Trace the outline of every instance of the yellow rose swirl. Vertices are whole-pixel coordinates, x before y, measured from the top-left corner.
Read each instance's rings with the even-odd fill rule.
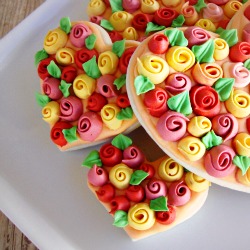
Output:
[[[130,24],[132,23],[133,15],[125,11],[117,11],[112,14],[109,20],[112,25],[116,31],[121,32],[125,30],[127,28],[133,25]]]
[[[116,116],[120,112],[120,108],[115,104],[108,104],[104,106],[101,111],[101,116],[102,120],[107,127],[112,130],[115,130],[120,128],[122,124],[122,120],[118,120]]]
[[[204,135],[210,131],[212,126],[212,124],[210,120],[207,117],[203,116],[194,116],[189,122],[187,128],[188,132],[192,135],[196,137],[200,137]]]
[[[102,75],[110,74],[114,74],[116,71],[118,66],[119,60],[119,59],[116,54],[111,51],[107,51],[102,53],[101,53],[98,58],[98,65],[100,72],[101,70]]]
[[[101,0],[91,0],[88,5],[87,8],[87,12],[88,16],[98,16],[102,15],[105,11],[106,10],[106,6],[104,2]]]
[[[75,61],[74,56],[75,58],[75,51],[73,49],[69,48],[63,48],[59,49],[56,53],[56,60],[60,65],[65,66],[73,64]]]
[[[53,125],[59,120],[60,110],[59,104],[55,101],[50,101],[42,110],[43,120],[47,122],[52,125]]]
[[[192,191],[197,192],[202,192],[208,189],[211,184],[210,182],[203,178],[191,172],[188,172],[185,177],[185,181],[187,185]]]
[[[158,2],[159,1],[151,0],[142,0],[141,5],[141,10],[143,13],[150,14],[154,14],[160,7],[160,6]]]
[[[75,95],[81,99],[86,99],[91,96],[94,91],[96,88],[96,80],[90,77],[86,74],[79,74],[75,79],[73,83],[73,88]]]

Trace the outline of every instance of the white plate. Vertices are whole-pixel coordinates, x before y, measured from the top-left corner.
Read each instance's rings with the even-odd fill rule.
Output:
[[[81,162],[91,149],[61,153],[50,140],[48,126],[41,120],[40,109],[36,103],[34,93],[39,90],[39,82],[34,66],[33,59],[35,52],[41,49],[43,38],[48,29],[52,29],[58,25],[61,17],[68,16],[73,20],[87,19],[85,12],[87,1],[54,0],[46,2],[5,37],[1,40],[0,47],[1,99],[0,110],[0,209],[41,249],[110,249],[133,249],[189,249],[249,249],[250,210],[250,195],[226,189],[213,185],[208,199],[204,207],[190,220],[169,231],[135,243],[130,240],[123,230],[112,226],[112,219],[95,199],[87,188],[86,181],[87,169],[81,168]],[[155,152],[150,156],[152,160],[162,153],[155,146],[152,151],[152,143],[145,143],[143,130],[140,129],[132,133],[136,143],[143,145],[147,152]]]

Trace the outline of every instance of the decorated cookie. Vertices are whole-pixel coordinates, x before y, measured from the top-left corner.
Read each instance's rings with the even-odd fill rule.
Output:
[[[237,32],[233,30],[218,29],[216,34],[194,26],[186,28],[170,28],[157,33],[143,41],[136,51],[131,59],[128,71],[127,88],[132,107],[139,121],[149,134],[166,154],[194,173],[210,181],[226,187],[250,193],[250,136],[249,132],[250,100],[250,72],[246,64],[250,57],[250,42],[238,42]]]
[[[97,144],[124,131],[129,132],[139,126],[134,115],[125,88],[127,66],[131,56],[138,45],[137,41],[127,41],[123,40],[112,43],[106,31],[95,24],[88,22],[70,22],[69,18],[62,18],[60,22],[60,27],[50,31],[45,36],[42,50],[37,52],[35,56],[35,60],[37,67],[37,71],[40,78],[41,92],[36,94],[37,102],[42,108],[42,115],[44,120],[49,123],[51,140],[63,151],[86,147],[92,145]]]
[[[82,165],[89,168],[88,175],[88,185],[90,189],[103,206],[107,209],[114,219],[113,225],[117,227],[122,227],[133,240],[138,240],[157,233],[168,230],[191,217],[201,208],[205,201],[208,193],[210,182],[192,173],[187,171],[179,164],[167,156],[161,158],[153,162],[147,161],[143,152],[134,144],[130,138],[120,134],[113,139],[110,143],[105,144],[101,147],[99,152],[95,150],[90,153],[83,162]]]
[[[168,27],[197,26],[213,32],[219,27],[225,28],[229,21],[240,8],[242,5],[242,1],[232,0],[194,0],[190,1],[180,0],[102,0],[90,0],[87,8],[87,12],[90,21],[95,23],[101,26],[108,31],[112,41],[122,40],[122,39],[142,41],[145,37]]]

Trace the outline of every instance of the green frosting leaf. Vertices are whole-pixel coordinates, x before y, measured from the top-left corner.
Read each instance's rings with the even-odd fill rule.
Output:
[[[94,48],[95,44],[97,38],[95,34],[92,34],[88,36],[85,40],[85,46],[86,46],[88,50],[92,50]]]
[[[215,47],[214,40],[212,39],[207,40],[204,44],[200,45],[194,45],[192,48],[192,52],[194,53],[196,61],[200,63],[203,63],[214,62],[213,54],[214,54]]]
[[[77,128],[77,126],[73,126],[72,128],[68,129],[63,129],[62,132],[64,135],[64,137],[68,143],[71,143],[77,140],[78,139],[77,136],[77,132],[76,134]]]
[[[186,116],[190,115],[192,113],[192,109],[189,96],[189,92],[188,91],[184,91],[177,95],[173,96],[170,98],[169,98],[167,102],[168,106],[170,109],[178,112],[181,113]]]
[[[63,17],[62,19],[61,17],[60,24],[60,28],[67,34],[69,34],[71,30],[71,22],[69,17]]]
[[[41,61],[44,59],[48,58],[49,56],[45,50],[43,49],[39,51],[35,54],[35,65],[37,66],[40,62]]]
[[[182,27],[182,25],[183,25],[185,21],[185,17],[183,15],[179,15],[178,17],[174,19],[171,25],[171,27],[175,27],[174,28],[178,27]]]
[[[119,57],[121,57],[125,50],[125,39],[122,40],[114,42],[112,48],[112,52],[114,53]]]
[[[116,136],[111,142],[112,145],[122,150],[124,150],[128,147],[132,145],[132,140],[128,137],[122,134],[120,134]]]
[[[237,31],[236,29],[229,29],[227,30],[220,27],[215,31],[215,32],[221,36],[219,37],[223,39],[228,43],[229,47],[230,47],[234,45],[238,42],[238,38]]]
[[[113,13],[119,11],[123,11],[122,1],[123,2],[122,0],[111,0],[109,1],[111,6],[112,12]]]
[[[194,6],[194,7],[198,13],[202,10],[201,9],[206,7],[207,6],[205,2],[203,1],[205,0],[198,0],[198,1]]]
[[[222,137],[216,135],[212,129],[211,131],[210,131],[204,136],[203,136],[201,140],[207,149],[209,149],[215,146],[216,146],[220,145],[223,141]]]
[[[142,170],[137,170],[135,171],[134,171],[131,177],[130,182],[131,185],[139,185],[149,174],[146,172]]]
[[[250,69],[250,59],[247,59],[244,63],[244,67],[248,69],[249,71]]]
[[[135,79],[134,81],[134,85],[136,90],[136,94],[139,95],[147,92],[155,88],[155,85],[146,77],[142,75],[138,75]]]
[[[249,0],[242,0],[242,4],[244,4]]]
[[[90,77],[96,79],[100,77],[101,75],[101,73],[98,67],[98,65],[96,61],[96,56],[93,56],[91,59],[84,63],[83,64],[83,68],[86,74]]]
[[[106,19],[102,19],[100,23],[100,26],[109,31],[113,31],[114,29],[114,28],[111,23],[107,20]]]
[[[95,165],[96,165],[100,167],[102,166],[102,162],[100,158],[99,153],[97,150],[92,150],[94,151],[91,151],[85,159],[82,164],[82,166],[89,168],[92,168],[94,164]]]
[[[60,78],[61,76],[61,71],[60,69],[52,59],[50,63],[47,67],[48,72],[52,77],[56,78]]]
[[[167,206],[167,200],[165,196],[161,196],[157,198],[150,201],[150,209],[154,210],[155,211],[167,211],[169,210]]]
[[[49,103],[51,99],[46,95],[45,94],[41,94],[37,92],[35,95],[36,96],[36,100],[39,106],[44,107]]]
[[[188,41],[185,37],[183,31],[179,30],[176,28],[172,29],[167,29],[165,32],[165,34],[168,38],[169,42],[171,45],[172,46],[186,46],[188,45]]]
[[[117,114],[116,118],[119,120],[128,120],[132,118],[133,116],[133,111],[131,107],[127,107],[123,109],[121,109],[121,111]]]
[[[227,101],[225,100],[229,99],[231,93],[235,80],[234,78],[220,78],[215,82],[214,86],[213,86],[217,93],[218,93],[220,101]]]
[[[65,80],[61,80],[59,87],[59,88],[63,94],[64,97],[68,97],[70,94],[69,89],[72,84],[71,83],[67,83]]]
[[[151,32],[160,31],[166,28],[165,26],[161,26],[153,23],[154,22],[148,22],[147,25],[145,33],[145,35],[147,35]]]
[[[114,81],[114,85],[118,88],[116,89],[119,90],[126,84],[126,74],[124,74],[122,75]]]
[[[113,225],[117,227],[124,227],[128,225],[128,216],[127,212],[126,212],[122,210],[117,210],[114,215],[114,220]]]
[[[240,168],[242,172],[243,175],[245,175],[247,171],[250,167],[250,158],[246,156],[236,155],[233,159],[233,164]]]

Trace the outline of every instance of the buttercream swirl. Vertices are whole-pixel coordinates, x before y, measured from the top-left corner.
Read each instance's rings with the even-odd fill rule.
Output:
[[[191,190],[198,193],[207,190],[211,184],[209,181],[191,172],[187,172],[185,178],[185,182],[189,188]]]
[[[169,94],[175,95],[185,91],[189,91],[191,88],[191,82],[190,78],[186,75],[182,73],[173,73],[168,76],[165,82],[165,86],[167,91],[171,93]]]
[[[192,136],[187,136],[179,141],[177,146],[179,151],[189,160],[192,161],[196,161],[202,158],[204,155],[206,151],[206,147],[205,146],[201,141],[200,139]]]
[[[76,77],[77,75],[77,71],[76,67],[72,66],[66,66],[68,67],[64,67],[62,71],[61,78],[63,80],[67,82],[68,83],[72,83]]]
[[[95,140],[101,133],[103,125],[100,115],[94,112],[90,111],[88,112],[87,112],[82,115],[81,116],[78,121],[77,130],[82,140],[91,142]]]
[[[102,53],[101,53],[98,58],[98,65],[100,72],[101,70],[102,75],[109,74],[114,74],[116,71],[118,66],[119,60],[118,56],[114,53],[111,51],[107,51]]]
[[[88,61],[93,57],[96,56],[97,59],[98,57],[98,53],[95,49],[89,50],[87,48],[83,48],[83,49],[78,50],[75,55],[75,62],[78,68],[82,70],[83,68],[82,64]]]
[[[82,23],[78,23],[73,26],[69,36],[69,38],[71,42],[74,46],[78,48],[82,48],[85,44],[85,40],[88,36],[92,34],[92,32],[89,27],[85,25]]]
[[[59,119],[60,111],[59,104],[55,101],[50,101],[44,108],[43,106],[42,112],[43,120],[47,122],[52,125],[56,123]]]
[[[229,58],[234,62],[243,62],[250,58],[250,43],[246,42],[239,42],[230,48]]]
[[[137,47],[129,47],[131,48],[126,48],[124,52],[120,58],[119,63],[119,70],[120,70],[122,74],[126,74],[128,65],[131,57],[134,52],[136,48]]]
[[[159,25],[163,25],[163,26],[167,27],[171,26],[172,23],[175,18],[177,18],[178,14],[178,12],[173,9],[164,7],[162,8],[161,8],[154,13],[154,22]]]
[[[59,79],[57,79],[52,77],[49,77],[45,78],[42,84],[42,89],[45,95],[46,94],[50,99],[54,100],[57,100],[61,98],[63,95],[59,88],[60,83]]]
[[[184,32],[184,34],[188,41],[188,47],[192,47],[194,45],[199,45],[204,43],[211,37],[209,33],[208,33],[203,29],[199,28],[201,27],[191,26],[193,27],[188,27]]]
[[[208,3],[206,7],[203,10],[203,17],[206,19],[208,19],[212,21],[213,22],[218,22],[222,20],[224,16],[223,9],[219,6],[213,3]]]
[[[170,184],[168,191],[168,204],[176,206],[182,206],[184,205],[190,200],[191,196],[191,192],[189,188],[184,182],[185,181],[179,180],[181,181],[177,181]]]
[[[250,135],[247,133],[238,133],[233,140],[233,144],[237,154],[244,156],[250,157]]]
[[[129,183],[133,172],[133,170],[124,164],[122,163],[120,163],[111,168],[110,172],[109,173],[109,179],[111,183],[112,184],[118,189],[123,190],[129,187]]]
[[[130,185],[126,191],[125,192],[126,195],[130,201],[138,203],[142,201],[143,200],[145,196],[145,192],[143,187],[139,185]]]
[[[132,22],[132,26],[137,30],[145,31],[147,26],[147,22],[148,23],[150,22],[152,18],[151,19],[150,15],[142,13],[137,13],[139,14],[135,14],[133,19]]]
[[[123,152],[123,156],[122,163],[126,164],[129,167],[135,169],[133,168],[137,168],[144,162],[145,158],[145,157],[142,151],[137,147],[132,145],[132,146],[127,147]]]
[[[214,24],[211,20],[207,19],[199,19],[195,24],[195,26],[197,26],[208,31],[215,32],[216,30],[216,28]]]
[[[124,9],[126,11],[130,13],[133,13],[140,8],[141,3],[140,0],[123,0],[122,2],[122,6]]]
[[[184,168],[178,163],[172,159],[168,157],[167,157],[163,160],[162,160],[158,168],[158,173],[161,178],[162,179],[168,182],[170,182],[177,181],[181,179],[184,173]]]
[[[225,59],[229,54],[229,46],[227,42],[223,39],[219,38],[215,38],[214,41],[215,49],[214,47],[214,52],[213,56],[216,61],[219,61]]]
[[[154,225],[155,221],[155,212],[148,207],[150,206],[146,203],[137,203],[129,209],[128,214],[128,225],[137,230],[145,230],[149,229]]]
[[[65,146],[67,143],[66,138],[65,140],[64,135],[62,131],[64,129],[69,129],[73,126],[72,125],[66,122],[60,121],[53,126],[50,132],[50,137],[53,142],[57,145],[61,147]]]
[[[156,12],[160,7],[159,3],[157,2],[159,1],[151,0],[142,0],[141,3],[141,11],[144,13],[148,14],[152,14]]]
[[[87,12],[88,16],[98,16],[102,15],[105,11],[106,10],[106,6],[104,2],[101,0],[91,0],[88,5],[87,8]]]
[[[87,105],[87,109],[91,111],[98,112],[100,112],[103,107],[104,106],[106,105],[108,101],[107,100],[105,97],[98,93],[94,92],[88,99]]]
[[[175,70],[180,72],[184,72],[191,68],[194,65],[195,61],[195,57],[193,53],[189,48],[180,46],[174,46],[170,48],[169,48],[166,54],[166,59],[169,65]]]
[[[96,85],[96,80],[90,77],[86,74],[79,74],[75,79],[73,83],[73,88],[75,95],[81,99],[86,99],[91,96],[94,91],[95,91]]]
[[[147,199],[152,200],[160,197],[161,196],[166,196],[167,194],[167,187],[164,181],[157,179],[154,178],[149,181],[145,187],[145,191],[146,197]]]
[[[66,66],[74,63],[74,59],[75,51],[73,49],[69,48],[63,48],[59,49],[56,53],[56,59],[58,63],[59,64],[63,66]]]
[[[133,27],[127,27],[123,32],[123,38],[127,40],[137,40],[139,36],[135,28]]]
[[[106,184],[105,184],[99,188],[96,192],[96,194],[99,200],[103,202],[109,202],[114,198],[115,194],[115,190],[114,186],[109,183],[108,183]]]
[[[90,18],[90,22],[100,25],[101,24],[101,20],[104,18],[100,16],[93,16],[91,17]]]
[[[88,182],[97,187],[103,186],[103,185],[107,183],[108,179],[108,175],[107,171],[103,168],[99,167],[96,165],[94,165],[88,172]]]
[[[185,135],[186,131],[186,126],[187,121],[189,121],[185,116],[177,112],[172,111],[168,111],[160,117],[157,123],[156,128],[158,132],[163,139],[167,141],[177,141]]]
[[[48,58],[47,58],[41,61],[38,66],[37,70],[39,77],[43,80],[47,77],[51,76],[50,75],[48,72],[47,68],[50,63],[50,62],[54,59],[50,57]]]
[[[97,79],[97,89],[100,94],[107,98],[109,98],[117,96],[120,93],[117,90],[116,86],[114,84],[115,79],[116,81],[116,77],[112,75],[104,75]]]
[[[236,0],[231,0],[227,2],[224,6],[224,13],[230,20],[234,15],[238,10],[239,10],[242,5],[242,3]]]
[[[151,52],[155,54],[164,54],[168,50],[169,44],[168,37],[163,34],[156,34],[152,36],[148,43],[148,47]]]
[[[121,150],[114,146],[110,143],[106,144],[104,144],[100,149],[99,155],[101,160],[104,165],[111,167],[118,164],[122,161],[123,154]]]
[[[194,116],[190,121],[188,124],[187,129],[190,134],[196,137],[200,137],[204,135],[210,131],[212,126],[212,124],[210,120],[207,117],[203,116]]]
[[[125,11],[116,11],[118,12],[114,12],[110,17],[109,20],[112,25],[116,31],[122,32],[123,31],[128,27],[131,27],[132,25],[132,23],[133,15]]]
[[[195,8],[193,7],[195,6],[189,5],[189,2],[185,2],[182,7],[181,12],[181,13],[184,17],[185,19],[185,23],[187,26],[191,26],[195,24],[197,21],[199,17],[199,16]]]
[[[160,57],[159,56],[151,55],[144,55],[139,58],[137,58],[137,65],[138,73],[142,75],[147,77],[153,84],[157,84],[161,83],[165,80],[169,73],[169,67],[166,61]]]
[[[166,211],[156,211],[155,215],[156,217],[156,221],[161,224],[166,225],[170,224],[175,220],[176,216],[176,212],[174,207],[169,205],[168,208],[170,210]]]
[[[217,178],[221,178],[229,175],[234,172],[235,168],[236,168],[232,161],[235,155],[235,153],[233,149],[232,148],[225,145],[221,145],[214,147],[210,150],[209,150],[205,156],[204,161],[204,166],[208,174]]]

